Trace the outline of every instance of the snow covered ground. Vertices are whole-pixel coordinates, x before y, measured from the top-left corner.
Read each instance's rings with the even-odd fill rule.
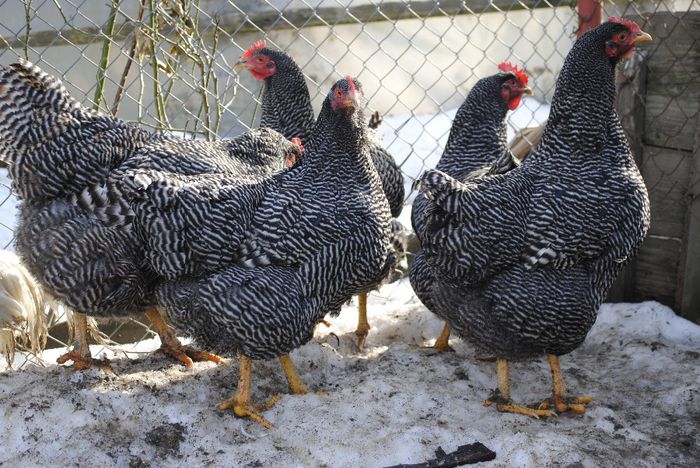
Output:
[[[697,466],[700,456],[697,433],[700,422],[700,329],[657,303],[604,305],[586,343],[561,361],[570,393],[595,397],[585,416],[563,415],[547,421],[500,413],[481,404],[496,384],[494,363],[476,361],[470,345],[457,339],[451,341],[456,353],[438,354],[416,347],[432,343],[442,324],[415,299],[406,280],[385,286],[370,299],[370,320],[372,327],[364,354],[354,347],[355,305],[346,306],[330,328],[319,327],[315,339],[292,354],[303,379],[312,390],[325,390],[329,395],[285,396],[266,416],[276,427],[271,430],[213,407],[232,393],[239,372],[236,359],[227,366],[199,363],[189,370],[163,357],[147,355],[131,360],[118,357],[114,362],[117,377],[97,371],[77,372],[53,365],[0,373],[0,431],[4,439],[0,449],[0,466],[330,466],[377,466],[421,462],[433,457],[438,446],[449,452],[464,444],[480,441],[498,454],[488,466]],[[536,402],[550,393],[549,372],[544,359],[511,365],[512,396],[520,402]],[[272,394],[286,392],[286,383],[276,360],[253,364],[253,398],[260,402]],[[141,350],[158,346],[153,340],[138,345]],[[45,353],[46,361],[54,360],[58,350]]]

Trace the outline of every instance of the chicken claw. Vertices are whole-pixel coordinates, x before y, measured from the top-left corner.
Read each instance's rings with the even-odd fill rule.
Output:
[[[450,327],[446,322],[440,335],[436,340],[432,348],[433,349],[440,353],[449,352],[455,352],[454,348],[449,345]]]
[[[223,359],[217,355],[202,351],[186,346],[182,345],[171,329],[164,321],[157,308],[153,308],[144,313],[153,326],[160,338],[162,344],[158,351],[171,356],[188,367],[193,367],[193,361],[211,361],[220,364],[224,363]]]
[[[261,413],[270,409],[281,399],[281,395],[275,395],[262,405],[254,405],[249,402],[242,402],[237,392],[234,396],[224,402],[217,404],[218,409],[223,410],[232,409],[236,417],[243,418],[248,418],[260,424],[267,429],[272,429],[274,426],[263,417]]]
[[[562,413],[567,411],[571,411],[577,414],[584,414],[586,409],[586,405],[592,402],[593,398],[588,396],[583,397],[565,397],[564,399],[550,398],[546,399],[539,405],[539,409],[545,409],[553,408],[558,413]]]
[[[73,350],[62,355],[57,358],[57,364],[63,364],[69,361],[73,361],[72,368],[82,370],[96,367],[108,373],[116,374],[107,359],[94,359],[91,355],[88,342],[87,319],[86,315],[75,312],[72,318],[74,334],[74,341]]]
[[[223,359],[217,355],[203,351],[198,350],[194,348],[177,343],[173,344],[164,344],[156,351],[169,355],[183,364],[188,367],[193,367],[193,361],[211,361],[217,364],[224,364]]]
[[[252,404],[250,400],[250,393],[252,362],[250,358],[241,354],[240,359],[239,381],[236,392],[227,400],[217,405],[217,408],[221,410],[232,409],[235,415],[242,418],[245,417],[249,418],[268,429],[272,429],[273,425],[262,416],[261,413],[270,409],[281,399],[281,396],[275,395],[262,405],[258,406]]]
[[[555,412],[547,410],[547,408],[530,408],[530,407],[514,403],[509,398],[504,398],[499,389],[497,389],[492,396],[483,402],[483,406],[490,406],[494,403],[496,403],[496,409],[500,412],[506,412],[528,416],[537,419],[541,417],[554,417],[558,416]]]
[[[556,416],[556,413],[543,408],[532,408],[512,402],[510,398],[508,361],[499,357],[497,360],[497,373],[498,387],[488,399],[483,402],[484,406],[490,406],[495,402],[497,411],[502,412],[508,412],[537,418],[542,417],[551,417]]]
[[[89,353],[86,355],[77,350],[73,350],[58,357],[56,362],[59,364],[63,364],[69,361],[73,361],[72,367],[75,369],[82,370],[96,367],[108,373],[116,374],[108,359],[95,359],[91,357]]]

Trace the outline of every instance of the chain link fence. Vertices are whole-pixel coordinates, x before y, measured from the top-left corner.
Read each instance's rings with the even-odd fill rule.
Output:
[[[496,72],[498,63],[507,60],[525,67],[535,94],[509,116],[509,133],[545,123],[557,75],[580,27],[576,0],[413,1],[320,1],[286,0],[273,1],[193,0],[0,0],[0,63],[9,64],[22,56],[62,79],[71,94],[86,105],[157,131],[165,131],[191,138],[229,138],[257,125],[262,85],[246,72],[235,73],[232,66],[249,46],[261,38],[290,54],[304,71],[316,111],[331,84],[350,73],[363,83],[370,111],[377,111],[385,117],[379,130],[384,143],[404,171],[407,190],[424,169],[436,165],[448,136],[453,115],[476,80]],[[695,136],[699,95],[680,83],[674,84],[672,96],[662,103],[630,77],[631,93],[639,103],[661,107],[643,127],[659,135],[658,147],[688,153],[688,148],[672,145],[679,133],[660,122],[681,107],[683,123]],[[678,20],[675,28],[690,28],[684,19],[700,8],[699,0],[675,1],[610,1],[603,3],[603,16],[650,17],[663,13]],[[689,165],[665,163],[646,178],[657,211],[678,200],[672,186],[680,176],[690,177]],[[0,174],[0,242],[4,248],[12,248],[16,201],[4,168]],[[134,320],[101,328],[114,342],[136,342],[153,335],[144,324]],[[697,34],[688,29],[691,41],[666,68],[698,55]],[[66,346],[67,335],[59,317],[49,345]],[[651,55],[664,48],[678,50],[661,39],[645,52]],[[639,165],[662,164],[645,151]],[[390,301],[393,286],[388,284],[378,294]],[[634,105],[626,117],[639,119]],[[694,104],[685,102],[690,91]],[[403,214],[406,226],[410,208]],[[631,137],[643,147],[637,135]]]

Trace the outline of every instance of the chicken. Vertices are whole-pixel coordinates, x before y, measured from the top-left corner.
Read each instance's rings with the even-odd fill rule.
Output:
[[[524,72],[508,63],[498,65],[501,72],[478,81],[456,113],[447,144],[436,168],[462,182],[482,175],[504,173],[515,167],[515,162],[506,142],[506,115],[508,111],[516,109],[520,102],[523,94],[531,94],[531,90],[527,87],[528,77]],[[426,263],[424,253],[418,253],[411,266],[410,278],[412,286],[418,297],[431,311],[434,307],[431,292],[435,279]],[[411,215],[414,229],[421,241],[425,235],[425,212],[429,205],[428,199],[420,194],[415,199]],[[440,352],[453,351],[448,342],[450,331],[446,323],[433,348]]]
[[[227,187],[202,195],[195,180],[192,187],[162,178],[143,185],[140,192],[155,200],[163,199],[173,218],[182,219],[181,230],[172,232],[171,244],[182,248],[182,270],[186,272],[187,264],[221,252],[220,246],[209,244],[204,227],[213,218],[232,216],[236,221],[221,226],[219,235],[227,241],[233,256],[227,266],[210,275],[185,277],[165,283],[158,288],[158,298],[170,323],[204,347],[220,353],[240,353],[240,379],[237,392],[218,408],[231,408],[236,415],[248,417],[270,428],[259,408],[250,403],[251,359],[279,358],[293,393],[307,393],[287,354],[311,339],[314,327],[328,313],[338,313],[342,304],[358,291],[364,290],[385,276],[394,262],[389,243],[391,216],[389,205],[382,193],[381,182],[369,156],[366,124],[364,120],[362,87],[357,80],[347,77],[334,85],[327,96],[304,153],[303,163],[293,169],[256,184],[249,184],[237,198],[241,203],[228,205]],[[195,193],[203,199],[202,205],[192,205],[189,200]]]
[[[313,111],[309,93],[302,71],[290,56],[283,52],[268,48],[265,41],[261,40],[253,44],[242,56],[236,66],[246,66],[254,78],[264,80],[265,84],[262,100],[261,126],[268,126],[278,131],[289,138],[298,136],[304,144],[313,127]],[[383,147],[375,130],[382,120],[376,113],[370,120],[372,124],[369,133],[369,149],[372,160],[380,176],[384,193],[389,202],[393,218],[398,217],[402,211],[405,194],[403,175],[393,158]],[[355,333],[358,338],[358,347],[362,350],[370,328],[367,317],[367,290],[359,292],[359,310],[358,325]],[[397,252],[406,252],[405,228],[396,220],[392,225],[392,244]],[[370,290],[380,285],[381,281],[371,287]]]
[[[61,364],[72,359],[76,368],[107,364],[92,361],[87,341],[86,316],[130,316],[145,313],[160,335],[164,350],[189,366],[193,358],[219,361],[218,357],[183,347],[159,315],[156,306],[154,289],[159,280],[147,259],[143,236],[136,230],[137,218],[123,195],[127,173],[135,168],[177,173],[183,177],[192,174],[259,180],[284,169],[289,153],[298,152],[298,147],[270,129],[251,131],[234,140],[210,143],[177,139],[154,134],[115,118],[89,110],[69,96],[61,82],[26,61],[0,68],[0,157],[9,164],[13,187],[21,201],[16,249],[24,263],[44,288],[74,311],[76,347],[58,360]],[[152,224],[139,229],[157,228],[160,220],[151,220]]]
[[[452,329],[476,345],[479,350],[497,357],[498,390],[486,403],[495,403],[498,410],[533,416],[550,416],[568,410],[582,414],[591,397],[567,398],[558,358],[580,346],[596,319],[596,312],[618,273],[638,249],[647,232],[650,220],[648,195],[615,110],[615,69],[618,62],[631,54],[636,44],[652,39],[633,22],[610,17],[610,21],[584,34],[575,44],[566,59],[555,90],[550,116],[541,142],[521,166],[505,174],[482,177],[462,183],[436,169],[425,172],[418,185],[431,202],[423,227],[425,261],[440,282],[432,291],[433,310],[450,323]],[[553,396],[534,408],[511,402],[509,388],[508,360],[529,358],[546,353],[553,374]]]
[[[262,96],[262,107],[260,127],[269,127],[283,134],[288,139],[298,137],[304,145],[308,140],[314,127],[315,119],[308,88],[302,71],[290,56],[283,52],[268,48],[264,39],[255,43],[247,50],[233,68],[246,67],[254,78],[264,81],[264,90]]]
[[[35,355],[41,352],[46,344],[47,336],[47,326],[45,312],[45,296],[41,288],[35,281],[13,252],[0,250],[0,352],[6,359],[8,367],[12,367],[16,346],[18,342]]]

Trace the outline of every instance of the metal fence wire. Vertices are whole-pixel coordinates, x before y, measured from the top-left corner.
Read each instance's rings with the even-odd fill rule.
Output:
[[[564,59],[575,40],[579,23],[576,0],[486,0],[433,2],[306,0],[251,1],[245,0],[0,0],[0,63],[9,64],[22,56],[61,79],[74,97],[86,105],[154,130],[171,132],[190,138],[231,138],[258,124],[262,84],[245,72],[235,72],[232,67],[246,49],[261,38],[292,56],[304,71],[316,112],[332,83],[350,73],[363,83],[369,110],[384,116],[380,132],[383,142],[404,171],[408,195],[414,178],[437,163],[448,135],[453,115],[476,80],[496,72],[498,63],[507,60],[525,67],[535,94],[509,116],[510,131],[542,124],[546,120],[555,82]],[[666,158],[662,162],[645,151],[639,162],[660,167],[646,178],[656,211],[682,202],[687,212],[690,165],[698,110],[696,93],[694,103],[686,102],[690,87],[675,83],[670,96],[652,95],[658,111],[644,126],[658,136],[652,144],[676,155],[676,165]],[[666,67],[673,74],[672,65],[698,55],[697,33],[683,19],[700,9],[700,0],[670,1],[605,1],[602,16],[648,17],[664,13],[675,19],[674,28],[686,28],[691,39],[683,50],[666,43],[662,36],[647,54],[666,48],[676,53]],[[12,249],[16,202],[5,169],[0,169],[0,246]],[[103,328],[112,340],[135,342],[152,335],[144,324],[132,320]],[[641,91],[632,77],[628,81],[637,102],[648,106],[651,94]],[[66,346],[66,335],[57,327],[51,331],[54,346]],[[676,232],[660,231],[652,235],[681,239],[685,218]],[[682,121],[681,129],[663,122],[669,112]],[[391,298],[391,284],[377,294]],[[684,138],[686,130],[691,132],[690,147]]]

